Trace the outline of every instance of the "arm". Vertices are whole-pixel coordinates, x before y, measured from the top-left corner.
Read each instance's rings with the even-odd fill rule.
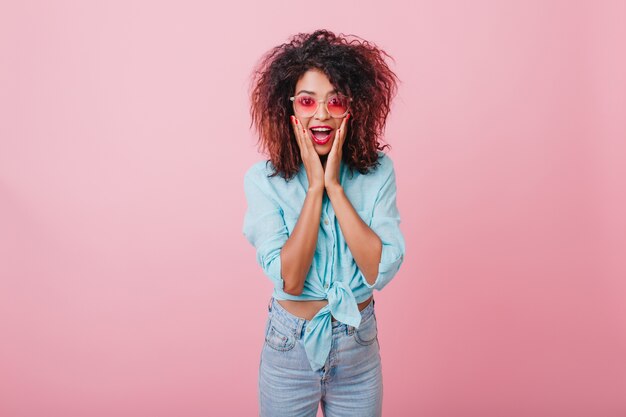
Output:
[[[303,292],[304,283],[312,262],[318,239],[319,225],[321,217],[321,210],[324,187],[309,187],[300,215],[291,235],[281,250],[281,262],[282,276],[285,282],[284,287],[284,291],[292,295],[299,295]]]
[[[291,124],[299,147],[309,186],[303,206],[291,236],[285,244],[281,251],[283,278],[285,282],[285,292],[296,296],[301,295],[307,275],[310,269],[318,239],[319,226],[324,188],[324,173],[321,161],[314,148],[305,129],[295,116],[290,116]]]
[[[378,236],[360,217],[346,196],[342,186],[340,185],[335,185],[327,191],[346,242],[361,272],[368,283],[373,284],[378,274],[378,266],[381,258],[382,246],[382,241]]]
[[[390,282],[399,269],[403,261],[405,252],[405,241],[399,227],[400,217],[396,204],[396,187],[395,172],[391,160],[387,160],[385,179],[377,194],[371,219],[368,225],[362,220],[345,195],[342,187],[335,185],[329,193],[330,198],[344,236],[357,265],[366,286],[380,290]]]

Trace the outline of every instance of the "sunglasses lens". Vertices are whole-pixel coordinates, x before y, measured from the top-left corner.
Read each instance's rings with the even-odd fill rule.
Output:
[[[347,112],[348,108],[348,100],[346,97],[338,96],[330,97],[327,103],[328,110],[331,115],[336,117],[343,116]]]
[[[296,114],[297,113],[304,116],[312,115],[315,111],[317,107],[317,101],[313,97],[305,95],[297,96],[294,102]]]

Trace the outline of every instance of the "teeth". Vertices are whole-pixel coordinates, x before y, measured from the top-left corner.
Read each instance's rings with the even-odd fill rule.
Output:
[[[327,132],[331,130],[332,129],[324,128],[313,128],[310,130],[314,131],[323,132]]]

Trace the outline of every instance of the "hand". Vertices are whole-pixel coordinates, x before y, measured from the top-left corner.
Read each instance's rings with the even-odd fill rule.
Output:
[[[293,115],[290,117],[298,145],[300,149],[301,158],[305,167],[306,172],[309,183],[309,188],[318,187],[323,188],[324,184],[324,169],[320,159],[308,135],[308,132],[304,129],[302,123]]]
[[[328,155],[324,170],[324,185],[327,190],[334,187],[340,186],[339,174],[340,170],[340,165],[342,161],[342,150],[347,131],[347,122],[351,116],[349,113],[343,120],[340,127],[336,132],[333,144],[331,150]]]

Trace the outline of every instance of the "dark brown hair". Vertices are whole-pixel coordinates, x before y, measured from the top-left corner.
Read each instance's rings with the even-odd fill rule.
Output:
[[[294,111],[289,97],[293,95],[297,80],[310,69],[321,70],[329,79],[334,88],[352,98],[348,131],[342,151],[343,163],[363,174],[369,173],[369,169],[378,165],[378,152],[391,147],[387,144],[381,146],[380,141],[390,109],[390,104],[397,91],[397,76],[386,64],[384,56],[394,59],[377,46],[354,35],[335,34],[327,30],[318,30],[312,33],[301,33],[294,36],[289,41],[272,49],[263,56],[252,74],[250,89],[252,123],[259,134],[258,144],[261,150],[266,152],[275,170],[271,176],[280,174],[289,181],[297,172],[301,161],[300,151],[289,119]]]

